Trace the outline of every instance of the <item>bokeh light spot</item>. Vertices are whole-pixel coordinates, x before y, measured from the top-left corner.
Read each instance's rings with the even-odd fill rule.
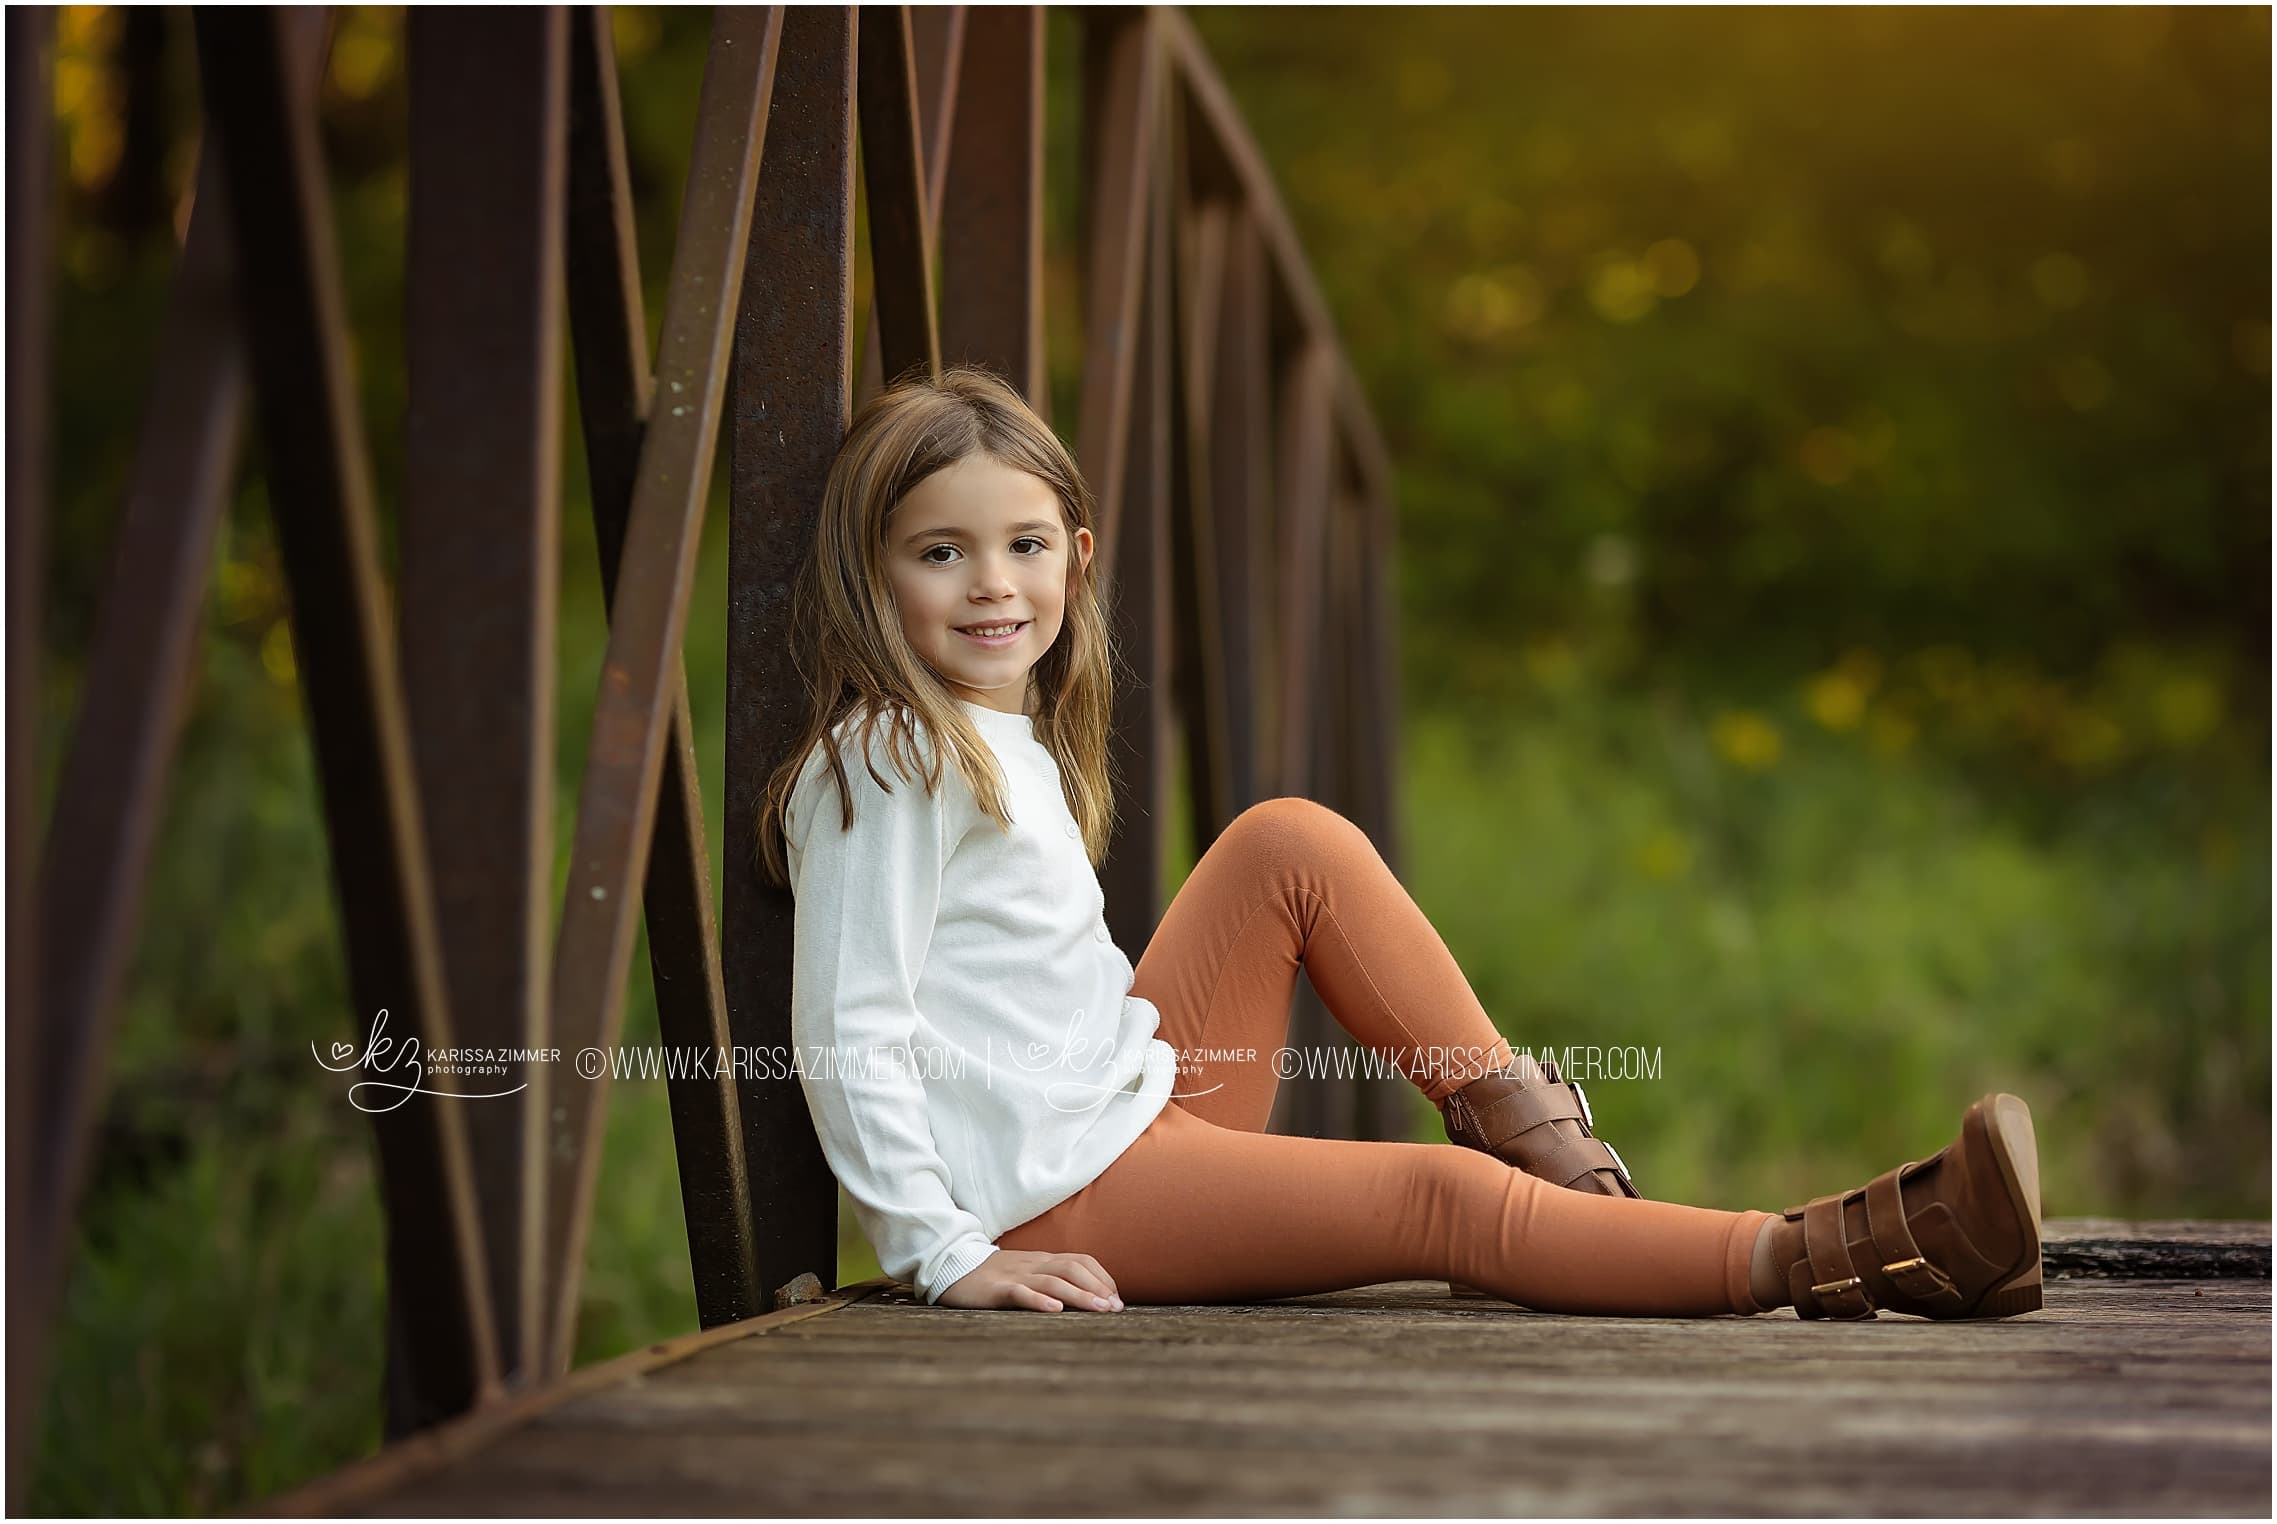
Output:
[[[1718,753],[1727,761],[1745,770],[1761,772],[1775,766],[1780,758],[1783,745],[1781,733],[1776,726],[1757,712],[1750,710],[1725,710],[1717,714],[1711,728],[1712,741]]]
[[[1699,256],[1690,243],[1680,237],[1658,240],[1646,249],[1642,262],[1655,292],[1662,298],[1679,297],[1691,291],[1699,281],[1701,268]]]

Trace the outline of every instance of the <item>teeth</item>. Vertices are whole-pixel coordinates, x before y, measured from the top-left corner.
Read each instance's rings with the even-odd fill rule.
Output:
[[[991,637],[1011,633],[1024,625],[1025,621],[1002,625],[981,627],[964,627],[964,632],[978,636]]]

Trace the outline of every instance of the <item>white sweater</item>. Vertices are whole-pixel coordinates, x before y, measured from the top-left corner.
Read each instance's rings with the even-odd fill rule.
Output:
[[[820,744],[811,751],[787,812],[786,843],[795,901],[792,1028],[801,1081],[823,1150],[886,1274],[912,1284],[928,1305],[995,1251],[994,1237],[1059,1203],[1098,1177],[1161,1112],[1177,1075],[1175,1051],[1156,1036],[1160,1012],[1129,992],[1135,975],[1102,920],[1104,897],[1062,790],[1057,763],[1026,717],[959,700],[1001,764],[1010,832],[983,813],[950,754],[943,754],[938,794],[899,776],[881,720],[869,746],[883,789],[858,754],[859,718],[836,727],[856,819],[842,832],[839,797]],[[932,736],[911,716],[920,756],[932,757]]]

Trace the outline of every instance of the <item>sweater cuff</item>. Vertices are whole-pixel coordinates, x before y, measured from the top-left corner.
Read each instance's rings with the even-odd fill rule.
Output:
[[[973,1233],[957,1241],[937,1262],[930,1275],[926,1275],[918,1288],[926,1305],[937,1305],[939,1296],[947,1289],[982,1264],[996,1252],[996,1246],[980,1234]]]

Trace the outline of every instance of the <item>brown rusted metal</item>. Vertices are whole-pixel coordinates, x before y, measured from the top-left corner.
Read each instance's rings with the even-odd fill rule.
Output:
[[[582,785],[552,979],[556,1039],[570,1065],[549,1108],[548,1266],[559,1276],[551,1291],[550,1370],[567,1370],[574,1348],[583,1251],[598,1174],[610,1078],[605,1064],[588,1080],[573,1067],[583,1049],[609,1049],[617,1039],[634,936],[631,888],[644,877],[714,450],[783,17],[782,7],[730,8],[717,12],[702,90],[656,364],[657,395],[644,434]]]
[[[769,138],[774,147],[762,172],[734,345],[726,732],[723,969],[734,1041],[763,1053],[789,1054],[793,897],[767,880],[755,855],[760,791],[799,732],[806,698],[790,649],[790,589],[811,547],[822,486],[849,419],[854,211],[854,20],[851,8],[800,7],[788,19]],[[835,1284],[838,1187],[821,1152],[797,1076],[780,1067],[756,1069],[737,1083],[762,1286],[778,1287],[809,1271]]]
[[[14,1513],[28,1491],[38,1434],[60,1226],[39,1200],[42,1159],[61,1141],[48,1121],[47,1083],[53,1072],[36,962],[53,956],[36,937],[33,899],[40,747],[41,626],[51,418],[49,380],[53,243],[52,10],[13,6],[6,11],[6,485],[7,603],[6,707],[7,1201],[7,1502]]]
[[[1085,216],[1079,265],[1083,272],[1084,360],[1076,453],[1097,497],[1098,577],[1103,585],[1113,584],[1126,479],[1147,232],[1162,76],[1159,30],[1145,8],[1101,7],[1083,14]]]
[[[933,218],[928,214],[924,149],[919,139],[914,47],[910,33],[909,6],[858,7],[858,108],[877,332],[884,375],[890,379],[917,368],[937,374],[939,348],[933,277]]]
[[[367,450],[354,394],[338,262],[312,103],[295,100],[284,79],[282,17],[272,10],[200,10],[196,19],[201,85],[232,189],[228,202],[277,531],[291,596],[295,653],[323,788],[335,879],[361,1027],[386,1011],[395,1035],[416,1035],[425,1049],[454,1045],[386,591],[381,580]],[[387,1211],[390,1312],[403,1362],[390,1368],[388,1432],[400,1433],[467,1408],[497,1391],[498,1364],[462,1108],[437,1095],[373,1091],[400,1102],[374,1113]],[[427,1074],[417,1082],[428,1092],[460,1090],[448,1075]]]
[[[1280,585],[1275,790],[1287,794],[1306,794],[1311,785],[1314,757],[1311,717],[1324,667],[1319,659],[1319,625],[1322,606],[1323,552],[1332,460],[1336,359],[1323,341],[1305,344],[1284,369],[1279,388],[1277,509],[1281,520],[1276,565]]]
[[[34,933],[39,991],[21,1009],[40,1012],[50,1039],[44,1059],[25,1058],[20,1074],[45,1080],[22,1122],[44,1121],[46,1143],[24,1151],[25,1202],[38,1216],[20,1221],[14,1276],[23,1305],[51,1307],[68,1225],[90,1163],[91,1133],[105,1088],[119,995],[139,916],[165,791],[186,711],[215,539],[240,447],[247,385],[219,155],[205,154],[199,163],[195,203],[159,339],[152,386],[81,689],[82,702],[61,767],[25,929]],[[321,67],[327,28],[323,12],[311,10],[290,16],[293,88],[307,99]],[[36,1247],[43,1258],[36,1273],[28,1256]]]
[[[458,1108],[425,1094],[375,1115],[388,1220],[391,1435],[502,1397],[501,1376],[543,1382],[568,1365],[610,1083],[572,1060],[617,1038],[642,888],[664,1040],[675,1048],[789,1053],[791,897],[762,880],[752,851],[758,791],[803,717],[787,605],[853,391],[850,294],[857,114],[877,271],[871,376],[961,359],[991,365],[1046,409],[1042,316],[1043,10],[850,8],[723,9],[713,37],[654,377],[650,376],[609,24],[603,10],[413,15],[408,461],[398,673],[310,91],[284,83],[282,23],[273,12],[201,13],[197,41],[216,161],[205,169],[83,718],[58,802],[39,934],[24,911],[37,619],[46,235],[38,12],[10,13],[10,798],[11,1270],[33,1244],[58,1253],[84,1135],[194,641],[199,573],[210,549],[248,374],[258,403],[361,1026],[379,1008],[424,1043],[560,1047],[519,1099]],[[1259,797],[1309,792],[1357,820],[1396,865],[1392,493],[1382,446],[1268,172],[1187,22],[1173,10],[1128,7],[1084,14],[1079,456],[1100,500],[1098,565],[1129,684],[1114,710],[1120,818],[1101,876],[1117,941],[1139,956],[1157,920],[1171,769],[1186,771],[1199,848]],[[714,1326],[765,1312],[768,1290],[834,1280],[837,1193],[789,1068],[683,1074],[669,1082],[700,1320]],[[568,298],[609,635],[558,937],[544,966],[559,443],[559,309]],[[725,912],[716,932],[682,641],[721,409],[732,418]],[[1379,1136],[1401,1120],[1383,1081],[1283,1087],[1295,1130]],[[10,1298],[10,1398],[28,1389],[55,1274],[19,1276]],[[1345,1041],[1308,985],[1297,998],[1297,1041]],[[250,293],[237,355],[226,288]]]
[[[1196,158],[1196,174],[1209,174],[1243,199],[1265,245],[1275,279],[1305,334],[1336,345],[1336,329],[1265,161],[1244,126],[1238,110],[1190,22],[1176,8],[1164,7],[1154,12],[1167,57],[1191,105],[1191,116],[1199,125]],[[1390,501],[1392,484],[1388,458],[1373,416],[1338,346],[1337,412],[1370,497]]]
[[[572,25],[567,273],[580,405],[605,606],[612,605],[645,423],[653,395],[611,30],[605,9],[589,6],[575,12]],[[730,1047],[691,708],[683,661],[676,664],[670,722],[643,898],[660,1036],[669,1049],[722,1052]],[[753,1315],[761,1303],[734,1082],[723,1066],[684,1066],[666,1077],[699,1322],[708,1327]],[[555,1075],[533,1075],[534,1089]]]
[[[1044,12],[1035,5],[973,8],[968,21],[956,96],[958,104],[939,215],[942,277],[941,336],[943,363],[979,363],[1006,377],[1040,413],[1049,414],[1043,338],[1043,122],[1045,49]]]
[[[1387,863],[1403,861],[1404,843],[1399,815],[1400,653],[1397,600],[1398,566],[1396,532],[1391,501],[1372,493],[1359,461],[1346,457],[1346,481],[1360,502],[1359,601],[1354,613],[1359,629],[1363,667],[1358,677],[1370,743],[1361,748],[1361,771],[1356,800],[1359,816]]]
[[[562,7],[412,9],[406,14],[411,168],[408,224],[406,477],[400,536],[403,671],[447,980],[460,1037],[474,1047],[533,1050],[545,1046],[547,950],[551,906],[557,604],[567,37]],[[466,1111],[501,1360],[509,1385],[526,1384],[542,1365],[544,1090],[499,1094]],[[479,1091],[512,1092],[548,1064],[518,1063]]]
[[[971,24],[971,7],[959,5],[929,5],[907,7],[917,101],[927,215],[937,236],[946,171],[962,94],[959,83]]]
[[[1336,360],[1325,341],[1302,341],[1283,367],[1277,388],[1277,552],[1271,565],[1278,581],[1276,700],[1272,706],[1272,793],[1334,801],[1334,755],[1321,752],[1322,734],[1315,718],[1337,676],[1323,657],[1327,524]],[[1310,1136],[1357,1136],[1358,1087],[1367,1082],[1357,1077],[1347,1080],[1310,1079],[1291,1087],[1276,1111],[1289,1131]],[[1327,1054],[1347,1047],[1351,1040],[1307,979],[1292,1012],[1290,1041],[1294,1046]]]
[[[1224,692],[1218,719],[1225,755],[1227,819],[1273,792],[1264,746],[1272,707],[1265,677],[1278,644],[1274,632],[1279,590],[1271,571],[1276,563],[1271,539],[1273,466],[1268,275],[1263,245],[1246,210],[1228,213],[1223,293],[1216,325],[1208,443],[1213,549],[1216,566]]]
[[[614,583],[653,390],[632,200],[612,31],[607,8],[594,5],[572,12],[565,273],[581,428],[585,432],[605,604],[614,602]]]
[[[1339,440],[1336,464],[1336,574],[1328,606],[1328,623],[1341,634],[1341,669],[1334,680],[1341,724],[1337,740],[1343,751],[1338,808],[1364,829],[1387,864],[1397,862],[1398,841],[1392,817],[1397,804],[1383,789],[1392,772],[1401,734],[1394,709],[1385,702],[1383,684],[1386,674],[1378,669],[1378,622],[1370,607],[1382,584],[1374,583],[1373,506],[1366,499],[1356,463]],[[1397,1138],[1404,1136],[1411,1113],[1411,1087],[1393,1074],[1356,1077],[1352,1137]]]
[[[1222,301],[1228,210],[1221,202],[1182,205],[1175,230],[1178,255],[1173,265],[1175,374],[1179,398],[1172,437],[1173,525],[1174,688],[1182,735],[1190,814],[1195,842],[1212,842],[1235,815],[1229,770],[1229,732],[1236,719],[1229,713],[1224,659],[1226,608],[1219,586],[1223,571],[1211,474],[1211,390]],[[1183,185],[1185,158],[1184,135],[1173,113],[1174,151]]]
[[[916,83],[927,228],[937,255],[941,253],[940,230],[947,165],[962,91],[958,81],[964,58],[968,7],[928,5],[909,8]],[[885,380],[874,278],[873,289],[863,327],[862,357],[856,373],[855,406],[861,406],[882,389]],[[947,320],[937,301],[936,323]]]
[[[1112,734],[1112,765],[1121,782],[1114,833],[1100,875],[1108,924],[1116,942],[1135,961],[1141,956],[1159,920],[1173,750],[1171,514],[1174,374],[1170,220],[1172,207],[1170,176],[1157,172],[1144,181],[1139,312],[1134,326],[1130,404],[1122,486],[1121,555],[1115,559],[1108,587],[1111,625],[1131,683],[1117,691]],[[1167,165],[1167,112],[1158,101],[1138,113],[1152,137],[1147,160],[1158,168]],[[1154,71],[1140,71],[1145,86],[1160,95],[1168,82]]]

